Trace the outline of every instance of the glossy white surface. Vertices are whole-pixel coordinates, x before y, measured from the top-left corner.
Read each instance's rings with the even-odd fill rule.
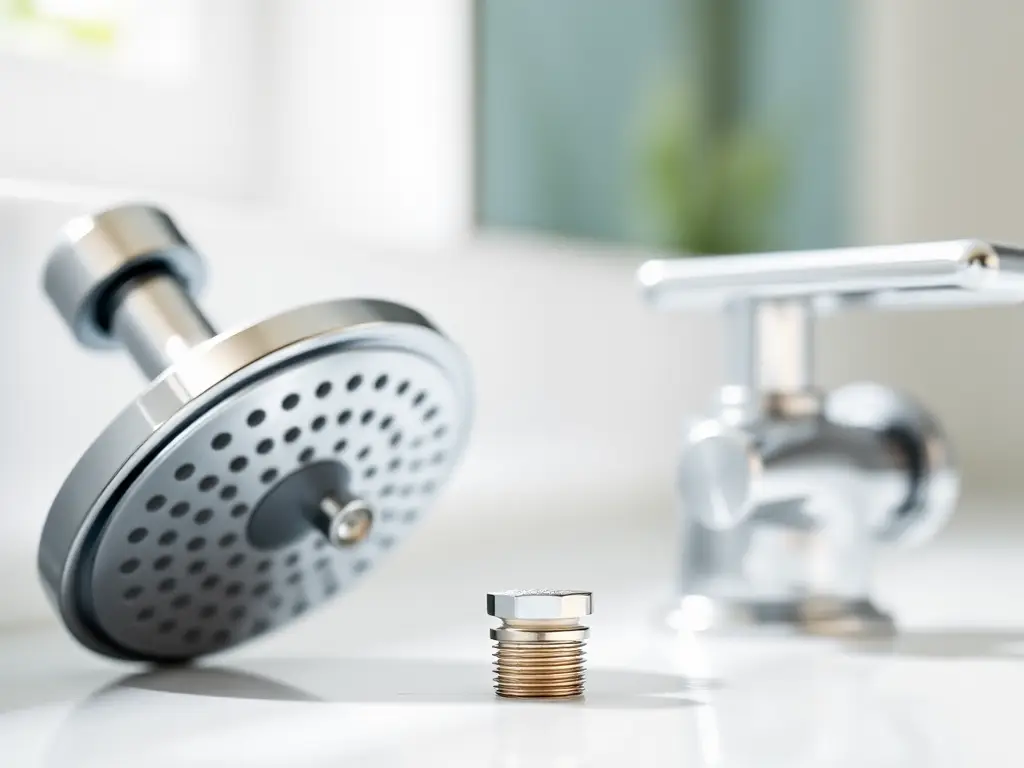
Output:
[[[1013,502],[968,505],[945,537],[922,550],[886,553],[880,567],[878,595],[902,619],[904,634],[892,647],[777,637],[743,638],[696,643],[659,633],[654,621],[669,584],[673,542],[659,530],[628,530],[582,543],[575,527],[552,525],[542,538],[504,528],[451,537],[443,557],[415,542],[358,591],[292,629],[197,668],[152,672],[107,663],[86,655],[53,629],[0,636],[0,752],[4,766],[296,766],[377,765],[612,766],[821,766],[1018,766],[1024,763],[1017,704],[1024,682],[1024,577],[1024,530]],[[484,594],[489,588],[537,585],[592,588],[596,594],[586,699],[562,703],[497,701],[491,694]]]

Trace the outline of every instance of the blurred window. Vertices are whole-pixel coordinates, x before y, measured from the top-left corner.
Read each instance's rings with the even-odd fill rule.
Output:
[[[847,37],[852,13],[850,0],[629,0],[476,0],[477,123],[476,216],[481,226],[661,246],[681,252],[708,253],[838,245],[844,241],[849,213],[850,42]]]
[[[180,80],[192,74],[195,57],[195,5],[177,0],[0,0],[0,53],[31,59],[59,61],[77,68],[85,68],[128,77]]]

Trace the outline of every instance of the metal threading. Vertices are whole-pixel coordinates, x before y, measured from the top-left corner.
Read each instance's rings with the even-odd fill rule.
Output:
[[[498,640],[494,646],[495,690],[498,696],[509,698],[545,698],[578,696],[583,694],[585,678],[585,640],[559,642],[547,640],[517,642]],[[576,624],[571,630],[586,629]]]

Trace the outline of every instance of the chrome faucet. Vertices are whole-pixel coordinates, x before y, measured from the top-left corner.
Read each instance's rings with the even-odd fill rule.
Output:
[[[678,601],[674,602],[668,621],[675,629],[692,631],[769,624],[816,634],[889,634],[894,621],[871,600],[873,558],[879,542],[922,543],[939,530],[955,509],[960,481],[947,440],[936,418],[910,397],[876,383],[858,383],[823,392],[813,384],[814,322],[818,315],[848,309],[915,309],[1019,302],[1024,300],[1024,252],[972,240],[897,246],[649,261],[637,273],[646,302],[661,310],[721,309],[726,323],[725,385],[719,390],[713,415],[687,421],[677,477],[683,539]]]

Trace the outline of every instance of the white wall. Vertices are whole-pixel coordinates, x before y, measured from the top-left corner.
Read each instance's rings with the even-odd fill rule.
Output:
[[[259,201],[315,219],[351,240],[421,246],[446,243],[466,235],[472,222],[472,47],[471,0],[217,0],[136,0],[137,13],[145,18],[160,11],[179,22],[173,29],[150,29],[151,43],[181,43],[188,66],[171,74],[92,65],[86,61],[26,57],[0,51],[0,104],[6,105],[0,125],[0,178],[133,188],[158,196],[170,195],[226,201]]]
[[[219,0],[215,4],[194,0],[174,0],[188,37],[182,41],[193,51],[192,67],[177,77],[163,77],[153,73],[110,70],[55,59],[26,57],[0,51],[0,176],[85,184],[122,185],[212,197],[236,198],[249,196],[261,170],[252,126],[258,123],[254,109],[261,82],[249,74],[255,56],[254,18],[248,0]]]
[[[1024,71],[1020,66],[1019,37],[1024,25],[1024,4],[1005,2],[988,3],[868,0],[860,7],[859,92],[859,230],[863,242],[898,242],[971,236],[1024,245],[1024,225],[1019,180],[1024,177],[1024,145],[1019,132],[1024,116]],[[824,351],[824,368],[833,380],[871,375],[914,391],[940,412],[959,447],[968,487],[1023,487],[1024,477],[1017,469],[1024,454],[1024,343],[1024,307],[915,315],[844,318]]]
[[[471,170],[472,58],[471,0],[344,0],[327,3],[316,0],[279,1],[272,6],[275,83],[273,108],[269,116],[274,129],[267,196],[281,204],[315,213],[350,238],[410,245],[438,244],[467,233],[472,220]]]

